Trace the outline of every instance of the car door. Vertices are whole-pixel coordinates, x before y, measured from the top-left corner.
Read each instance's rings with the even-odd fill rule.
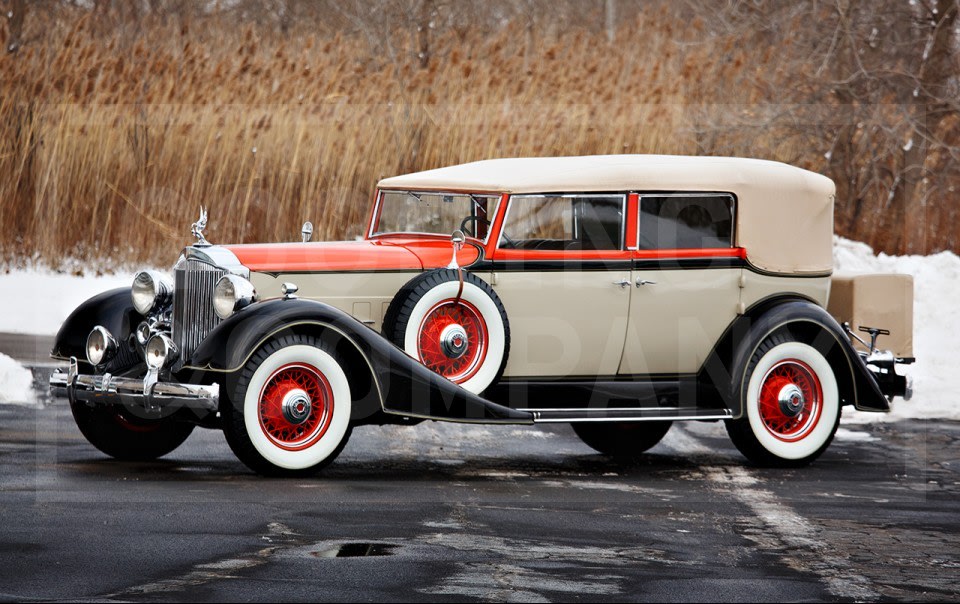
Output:
[[[620,363],[631,293],[630,278],[630,253],[623,246],[626,209],[626,194],[585,194],[513,195],[509,199],[491,262],[491,282],[504,305],[510,323],[511,343],[505,377],[566,377],[615,375]]]
[[[629,247],[633,247],[632,294],[626,339],[619,373],[623,375],[654,375],[673,376],[695,373],[738,312],[743,255],[742,250],[733,246],[735,197],[727,193],[652,193],[639,195],[637,238]]]

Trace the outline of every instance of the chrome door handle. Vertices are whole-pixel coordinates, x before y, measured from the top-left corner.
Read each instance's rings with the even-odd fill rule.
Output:
[[[654,285],[657,283],[654,281],[648,280],[640,278],[639,277],[636,281],[636,287],[641,287],[645,285]]]
[[[621,279],[623,280],[615,281],[613,283],[614,285],[618,285],[622,288],[620,289],[626,288],[630,286],[630,281],[625,279]]]

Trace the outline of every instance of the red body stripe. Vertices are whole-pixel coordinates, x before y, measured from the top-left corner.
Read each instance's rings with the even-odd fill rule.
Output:
[[[632,258],[639,259],[678,259],[701,258],[734,258],[745,259],[747,255],[745,248],[708,248],[706,249],[673,249],[651,250],[639,250],[632,252]]]
[[[637,244],[638,232],[638,225],[639,219],[638,215],[639,201],[639,195],[636,193],[630,193],[628,197],[626,223],[624,242],[624,247],[627,249],[635,248]]]

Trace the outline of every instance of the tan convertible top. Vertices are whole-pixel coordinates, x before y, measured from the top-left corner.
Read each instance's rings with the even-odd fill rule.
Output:
[[[426,191],[439,190],[515,193],[531,193],[623,191],[680,191],[731,192],[738,198],[736,244],[746,249],[750,262],[760,269],[776,273],[826,274],[832,272],[832,252],[834,183],[827,177],[779,162],[743,158],[647,155],[612,155],[573,157],[492,159],[387,178],[378,183],[378,188]]]

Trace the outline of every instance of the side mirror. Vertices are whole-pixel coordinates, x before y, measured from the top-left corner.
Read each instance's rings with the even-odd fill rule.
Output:
[[[446,268],[451,269],[460,269],[457,258],[457,252],[462,249],[465,242],[465,234],[460,230],[454,230],[451,236],[451,242],[453,249],[453,253],[451,261]]]
[[[310,221],[306,221],[303,225],[301,230],[302,240],[305,243],[310,241],[312,237],[313,231],[313,226]]]

